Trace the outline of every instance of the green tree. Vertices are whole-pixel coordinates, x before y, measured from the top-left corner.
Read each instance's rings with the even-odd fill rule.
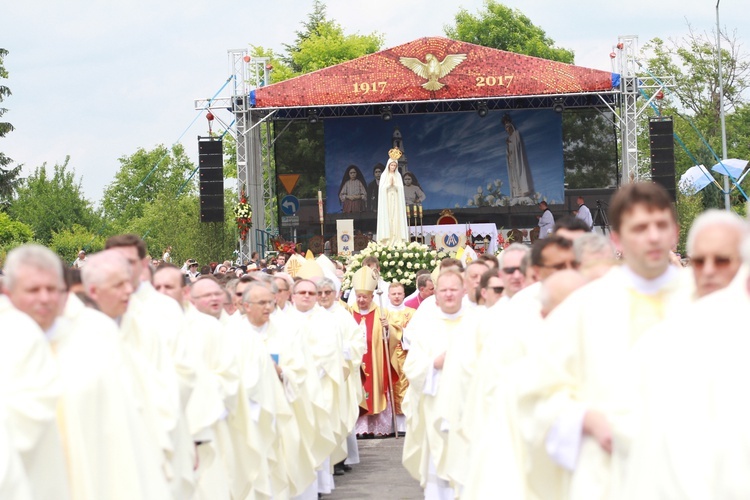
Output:
[[[680,39],[665,41],[659,38],[652,39],[643,49],[653,54],[647,61],[650,75],[675,77],[677,87],[668,92],[660,106],[661,115],[674,117],[675,133],[685,145],[689,153],[679,145],[675,145],[676,174],[678,178],[689,168],[697,163],[710,167],[717,162],[711,150],[718,156],[722,156],[721,145],[719,91],[716,38],[707,34],[697,34],[690,28],[688,35]],[[750,158],[750,110],[746,98],[747,91],[750,86],[750,59],[742,52],[740,43],[734,34],[730,36],[722,32],[722,49],[721,53],[727,133],[727,157],[732,158]],[[700,194],[705,207],[723,207],[723,195],[714,185],[710,185]],[[739,208],[744,201],[738,191],[733,191],[732,204]],[[639,144],[648,144],[645,129]],[[746,192],[750,183],[742,185]]]
[[[317,31],[301,42],[297,51],[289,54],[294,63],[294,67],[300,68],[300,73],[307,73],[345,62],[381,50],[383,43],[383,36],[374,32],[368,35],[351,34],[347,35],[339,24],[334,21],[328,21],[319,25]]]
[[[529,18],[517,9],[512,9],[494,0],[486,0],[483,10],[474,15],[462,7],[455,16],[455,25],[444,27],[445,34],[450,38],[488,47],[571,64],[574,62],[574,54],[572,50],[556,47],[554,41],[539,27],[534,25]]]
[[[678,222],[680,230],[679,235],[678,252],[683,255],[687,255],[686,246],[687,235],[695,218],[704,210],[703,205],[703,196],[701,192],[695,193],[690,191],[686,193],[678,188],[677,193],[676,206],[678,218]]]
[[[0,246],[4,246],[14,242],[23,243],[31,241],[34,235],[32,228],[28,225],[13,219],[6,213],[0,212]]]
[[[379,51],[382,47],[384,39],[382,35],[375,32],[366,35],[354,34],[346,34],[340,24],[333,20],[327,18],[325,4],[319,0],[314,0],[313,10],[302,24],[303,29],[296,32],[296,37],[294,43],[285,45],[285,54],[280,61],[291,70],[289,74],[274,74],[273,82],[278,82],[289,77],[307,73],[331,66]],[[273,73],[277,73],[276,64]]]
[[[58,232],[53,232],[49,245],[50,249],[56,252],[64,262],[72,263],[75,259],[81,249],[89,253],[97,252],[104,249],[105,244],[105,240],[104,236],[94,233],[89,229],[78,224],[74,224],[69,228],[65,228]]]
[[[13,168],[7,167],[14,161],[0,151],[0,208],[6,206],[12,198],[20,182],[19,177],[21,170],[20,165]],[[3,64],[4,58],[8,53],[7,49],[0,48],[0,80],[7,79],[9,75]],[[4,137],[14,129],[11,123],[0,121],[0,138]],[[0,84],[0,104],[7,97],[11,95],[11,91],[7,86]],[[0,107],[0,118],[7,112],[6,108]]]
[[[612,186],[616,185],[617,144],[612,122],[613,117],[605,115],[594,109],[568,110],[562,115],[563,123],[563,156],[565,168],[565,181],[570,189],[593,188]]]
[[[299,73],[303,72],[302,68],[293,60],[293,55],[300,51],[301,44],[307,40],[313,35],[320,35],[319,27],[323,24],[327,22],[326,9],[325,3],[319,0],[314,0],[313,5],[313,11],[308,16],[307,20],[302,22],[303,29],[295,32],[296,37],[294,44],[284,44],[285,50],[287,55],[283,58],[283,62],[290,67],[292,71]]]
[[[90,228],[97,226],[99,221],[90,201],[84,197],[81,187],[80,180],[76,180],[74,170],[69,167],[69,156],[62,164],[56,164],[50,174],[45,163],[35,170],[33,174],[24,180],[18,189],[16,199],[12,201],[9,210],[11,216],[32,227],[37,240],[46,245],[50,242],[54,232],[70,228],[75,224]]]
[[[113,229],[120,231],[132,220],[142,216],[146,207],[160,195],[175,198],[181,186],[185,185],[185,191],[195,193],[197,182],[194,177],[186,186],[185,182],[196,167],[186,155],[182,146],[178,144],[170,150],[161,144],[150,151],[141,148],[130,156],[124,156],[119,159],[121,166],[114,179],[107,187],[102,198],[102,206],[105,218],[113,223]]]
[[[193,194],[182,194],[176,199],[166,193],[159,194],[156,199],[144,206],[143,215],[130,221],[124,231],[142,235],[152,256],[160,256],[162,250],[172,245],[173,262],[179,265],[189,258],[193,258],[203,265],[209,262],[231,259],[237,246],[237,233],[232,212],[235,200],[228,190],[225,194],[225,221],[221,223],[200,223],[200,206],[198,197]]]

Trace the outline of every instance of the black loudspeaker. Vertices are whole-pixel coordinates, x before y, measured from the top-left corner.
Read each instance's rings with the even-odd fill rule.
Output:
[[[200,212],[201,222],[224,222],[223,157],[223,147],[221,139],[199,138],[199,178]]]
[[[676,200],[675,160],[673,122],[671,119],[657,118],[659,119],[651,119],[649,123],[649,133],[651,156],[651,177],[652,181],[664,187],[669,193],[673,200]]]

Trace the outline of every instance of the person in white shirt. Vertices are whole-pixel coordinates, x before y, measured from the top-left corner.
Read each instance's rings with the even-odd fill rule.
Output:
[[[72,266],[74,268],[79,269],[83,267],[86,263],[86,253],[83,249],[78,254],[77,258],[74,262]]]
[[[538,225],[540,229],[539,238],[545,238],[553,231],[554,225],[554,217],[549,209],[546,201],[542,201],[539,203],[539,207],[543,212],[539,219]]]
[[[578,209],[574,213],[576,218],[580,219],[585,222],[590,230],[593,226],[593,221],[591,213],[589,209],[585,204],[585,200],[581,195],[577,199]]]

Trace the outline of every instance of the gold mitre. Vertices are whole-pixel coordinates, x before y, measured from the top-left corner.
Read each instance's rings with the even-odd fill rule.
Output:
[[[330,272],[335,274],[336,268],[335,263],[333,263],[326,255],[322,254],[316,258],[316,262],[325,270],[331,271]]]
[[[284,269],[292,278],[296,277],[299,271],[306,261],[301,255],[295,253],[289,258],[284,267]]]
[[[313,260],[315,259],[314,255],[311,250],[308,249],[305,255],[305,259],[308,260]]]
[[[296,277],[304,279],[311,279],[325,276],[323,270],[319,264],[314,260],[304,260],[304,262],[297,272]]]
[[[352,288],[357,292],[373,292],[377,289],[378,281],[376,271],[367,266],[363,266],[352,275]]]
[[[396,160],[400,159],[402,155],[403,154],[401,150],[397,148],[393,148],[389,150],[388,154],[389,158]]]

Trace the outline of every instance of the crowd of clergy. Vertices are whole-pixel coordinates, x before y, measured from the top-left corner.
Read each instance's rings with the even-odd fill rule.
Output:
[[[132,234],[109,238],[105,250],[86,257],[78,282],[49,248],[26,244],[7,253],[0,284],[0,498],[16,500],[221,499],[319,498],[334,491],[335,479],[359,463],[357,438],[404,437],[402,463],[431,499],[750,499],[750,408],[736,385],[750,377],[750,340],[743,333],[742,316],[750,302],[748,223],[732,212],[707,211],[694,221],[687,238],[688,265],[673,254],[680,231],[671,197],[656,183],[632,183],[621,188],[610,201],[610,235],[594,233],[579,218],[560,218],[550,236],[528,245],[514,242],[499,254],[470,260],[444,259],[436,269],[419,271],[414,294],[406,297],[403,283],[382,281],[377,258],[367,257],[343,291],[341,269],[324,256],[292,255],[275,274],[258,271],[235,277],[193,276],[168,262],[153,268],[144,241]]]

